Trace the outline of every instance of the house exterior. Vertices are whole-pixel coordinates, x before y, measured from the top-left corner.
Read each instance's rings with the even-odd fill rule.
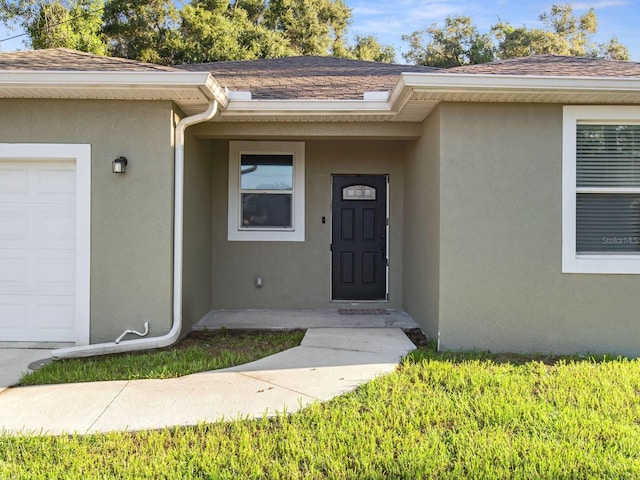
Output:
[[[212,309],[335,308],[345,305],[404,309],[441,348],[531,352],[610,352],[633,356],[640,354],[640,64],[548,55],[445,70],[320,57],[304,57],[166,67],[58,49],[0,54],[0,240],[0,341],[46,341],[109,346],[124,330],[149,328],[148,339],[180,336]],[[114,173],[113,160],[127,158],[126,173]]]

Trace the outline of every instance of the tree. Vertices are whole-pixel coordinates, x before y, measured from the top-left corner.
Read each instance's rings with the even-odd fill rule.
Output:
[[[103,32],[108,39],[110,54],[115,56],[149,62],[165,64],[171,64],[179,47],[179,35],[177,30],[179,17],[176,8],[171,0],[110,0],[105,7],[103,18]]]
[[[225,60],[240,60],[258,58],[268,58],[306,54],[326,55],[330,54],[343,57],[353,57],[352,53],[343,40],[350,18],[350,11],[341,0],[272,0],[268,3],[264,0],[194,0],[181,11],[180,31],[182,46],[175,60],[186,63]]]
[[[364,36],[356,35],[355,38],[355,45],[347,49],[351,57],[362,60],[367,60],[379,62],[390,63],[395,62],[395,51],[393,47],[389,45],[381,45],[375,36],[371,35]]]
[[[492,26],[490,34],[480,34],[467,16],[447,17],[444,27],[440,28],[435,24],[425,30],[417,31],[410,35],[403,36],[403,40],[408,41],[411,48],[404,58],[417,64],[444,67],[487,62],[496,59],[503,59],[550,53],[554,54],[629,60],[628,49],[614,38],[603,44],[595,44],[591,39],[597,31],[597,18],[594,10],[590,9],[582,16],[576,17],[570,4],[554,4],[549,11],[538,16],[544,28],[515,27],[509,23],[501,20]],[[429,39],[425,46],[425,36]]]
[[[615,36],[606,43],[601,44],[598,46],[597,57],[606,59],[615,60],[624,60],[628,61],[630,58],[630,56],[628,48],[619,42]]]
[[[15,20],[28,33],[28,40],[24,43],[34,49],[64,47],[103,55],[107,54],[107,47],[101,32],[102,16],[104,5],[104,0],[77,0],[73,2],[63,2],[63,0],[54,0],[47,2],[37,2],[33,0],[5,1],[0,0],[0,21],[6,24]]]
[[[486,34],[480,34],[469,16],[455,16],[446,18],[444,27],[439,29],[436,23],[424,30],[418,30],[409,35],[403,35],[402,40],[410,42],[410,49],[404,56],[407,60],[419,65],[428,65],[446,68],[469,64],[483,63],[492,60],[494,56],[492,42],[490,36]],[[425,46],[425,36],[431,39]]]
[[[181,12],[181,25],[179,30],[181,35],[181,48],[175,59],[176,63],[196,63],[227,60],[239,60],[280,57],[295,54],[293,50],[283,35],[265,28],[259,24],[260,10],[256,8],[247,11],[237,3],[233,5],[207,4],[201,2],[190,5],[186,5]]]
[[[340,0],[270,0],[264,14],[264,26],[270,30],[282,33],[292,47],[298,54],[308,55],[326,55],[331,51],[345,52],[343,40],[351,15],[350,9]]]

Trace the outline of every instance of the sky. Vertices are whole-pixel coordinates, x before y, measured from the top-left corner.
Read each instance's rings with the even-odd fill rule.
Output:
[[[396,50],[398,63],[405,63],[402,54],[407,51],[409,45],[401,40],[401,36],[427,27],[434,23],[442,25],[446,16],[461,15],[470,16],[480,32],[485,33],[500,19],[516,26],[525,26],[532,28],[541,26],[538,18],[541,13],[548,11],[554,2],[532,0],[409,0],[343,0],[352,10],[352,23],[349,29],[351,34],[374,35],[383,43],[393,45]],[[570,2],[577,16],[584,14],[590,7],[594,7],[598,20],[598,34],[592,39],[599,43],[604,43],[615,35],[620,42],[629,48],[631,60],[640,62],[640,0],[585,0],[574,2]],[[21,38],[0,43],[0,50],[7,51],[25,48]],[[8,32],[0,25],[0,40],[22,32],[19,31]],[[560,0],[554,3],[564,3]]]

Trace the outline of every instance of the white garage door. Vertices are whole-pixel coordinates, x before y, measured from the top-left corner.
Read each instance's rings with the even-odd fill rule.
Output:
[[[76,159],[30,160],[5,158],[0,160],[0,341],[48,341],[63,342],[76,341]]]

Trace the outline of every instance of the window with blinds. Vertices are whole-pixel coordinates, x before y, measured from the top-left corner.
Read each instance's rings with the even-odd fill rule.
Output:
[[[597,255],[636,254],[640,253],[640,124],[603,124],[577,123],[576,128],[576,228],[575,246],[578,255]]]

